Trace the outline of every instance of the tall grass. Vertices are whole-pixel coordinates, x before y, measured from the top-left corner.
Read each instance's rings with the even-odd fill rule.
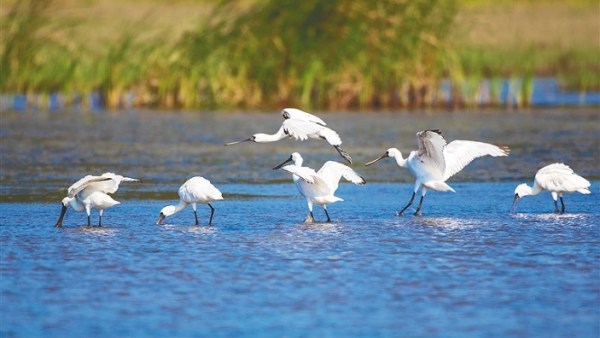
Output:
[[[474,105],[480,101],[482,84],[488,85],[492,104],[496,104],[502,87],[501,79],[520,77],[513,89],[519,104],[528,104],[534,75],[559,76],[564,84],[582,91],[600,89],[599,51],[595,47],[564,50],[529,48],[487,48],[474,46],[457,48],[450,39],[459,7],[458,0],[356,0],[256,0],[248,1],[220,0],[197,28],[173,39],[166,34],[147,37],[135,22],[121,28],[108,44],[91,44],[69,38],[80,27],[77,21],[52,21],[52,0],[27,0],[15,2],[0,24],[2,36],[0,48],[0,92],[17,94],[58,92],[83,95],[93,92],[100,94],[106,107],[119,107],[126,104],[172,108],[266,108],[297,105],[306,109],[325,109],[419,107],[443,104]],[[449,94],[439,90],[446,82],[450,85]],[[123,102],[131,93],[135,102]]]
[[[407,105],[426,100],[419,89],[429,85],[431,80],[441,75],[441,71],[435,66],[439,54],[444,51],[444,39],[451,25],[456,6],[453,0],[373,1],[309,0],[300,2],[289,0],[265,0],[232,19],[229,14],[235,6],[235,1],[224,1],[215,9],[214,20],[209,26],[187,34],[179,45],[186,60],[195,60],[188,65],[197,71],[201,78],[209,82],[205,95],[208,104],[246,106],[275,105],[299,105],[309,108],[315,107],[338,108],[390,105]],[[403,87],[413,88],[414,95],[402,96],[398,94]]]

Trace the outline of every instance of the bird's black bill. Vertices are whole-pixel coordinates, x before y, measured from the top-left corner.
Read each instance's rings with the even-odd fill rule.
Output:
[[[516,207],[520,199],[519,195],[515,193],[513,202],[510,212],[513,213],[514,213],[516,209]]]
[[[157,225],[161,225],[163,220],[164,220],[165,216],[163,213],[160,213],[159,218],[156,223]]]
[[[57,227],[62,227],[63,219],[66,213],[67,209],[67,207],[65,205],[61,204],[62,207],[61,212],[59,218],[54,226]]]
[[[387,153],[383,155],[376,159],[369,162],[365,163],[365,166],[369,166],[387,157],[388,157]]]
[[[273,170],[275,170],[279,169],[288,163],[293,161],[292,156],[290,156],[287,160],[273,168]]]
[[[229,146],[234,145],[239,143],[252,141],[252,138],[246,138],[248,139],[244,139],[239,141],[230,142],[225,144],[225,146]]]

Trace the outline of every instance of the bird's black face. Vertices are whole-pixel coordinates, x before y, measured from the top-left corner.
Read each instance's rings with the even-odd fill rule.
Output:
[[[255,142],[256,140],[256,138],[254,134],[252,137],[238,141],[230,142],[225,144],[225,146],[229,146],[244,142]]]
[[[273,168],[273,170],[275,170],[279,169],[288,163],[293,161],[293,157],[291,155],[287,160]]]
[[[387,150],[383,155],[376,159],[369,162],[365,163],[365,166],[369,166],[385,158],[390,157],[389,153]]]
[[[159,216],[159,218],[156,223],[157,225],[161,225],[162,223],[162,222],[166,216],[165,217],[164,213],[161,212]]]

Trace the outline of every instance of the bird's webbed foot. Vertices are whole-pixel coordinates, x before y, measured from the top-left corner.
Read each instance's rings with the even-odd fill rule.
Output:
[[[423,213],[419,210],[417,210],[414,214],[414,216],[423,216]]]
[[[304,223],[315,223],[315,220],[312,214],[310,214],[305,218]]]

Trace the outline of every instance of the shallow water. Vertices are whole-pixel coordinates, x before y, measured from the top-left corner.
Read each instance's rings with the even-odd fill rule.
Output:
[[[365,186],[342,184],[336,195],[346,200],[328,207],[333,223],[303,224],[306,207],[286,173],[269,169],[287,158],[292,151],[301,151],[310,167],[338,157],[336,152],[320,142],[222,146],[225,142],[246,137],[257,131],[276,131],[278,120],[264,114],[202,115],[157,112],[30,114],[4,114],[0,128],[2,157],[0,219],[0,336],[122,337],[145,336],[315,336],[524,336],[587,337],[600,335],[600,197],[598,165],[598,114],[593,111],[579,111],[411,114],[330,114],[323,116],[341,135],[358,171],[369,181]],[[457,138],[483,140],[512,147],[510,158],[477,160],[450,181],[457,194],[429,193],[424,201],[423,217],[393,215],[411,196],[412,178],[389,161],[367,168],[361,166],[393,145],[405,152],[415,148],[414,131],[442,126],[449,140]],[[83,175],[110,171],[144,179],[144,184],[122,185],[115,198],[123,203],[105,211],[102,227],[87,227],[84,213],[67,212],[64,229],[53,228],[66,187]],[[509,213],[514,187],[523,180],[529,182],[540,164],[563,160],[592,181],[592,195],[566,195],[567,214],[554,216],[550,194],[523,199],[514,215]],[[224,194],[226,200],[214,203],[216,210],[213,226],[194,226],[191,207],[168,219],[166,225],[154,225],[161,207],[176,202],[176,188],[193,173],[208,177]],[[201,224],[208,222],[209,208],[198,206]],[[315,218],[324,220],[323,210],[316,206]]]

